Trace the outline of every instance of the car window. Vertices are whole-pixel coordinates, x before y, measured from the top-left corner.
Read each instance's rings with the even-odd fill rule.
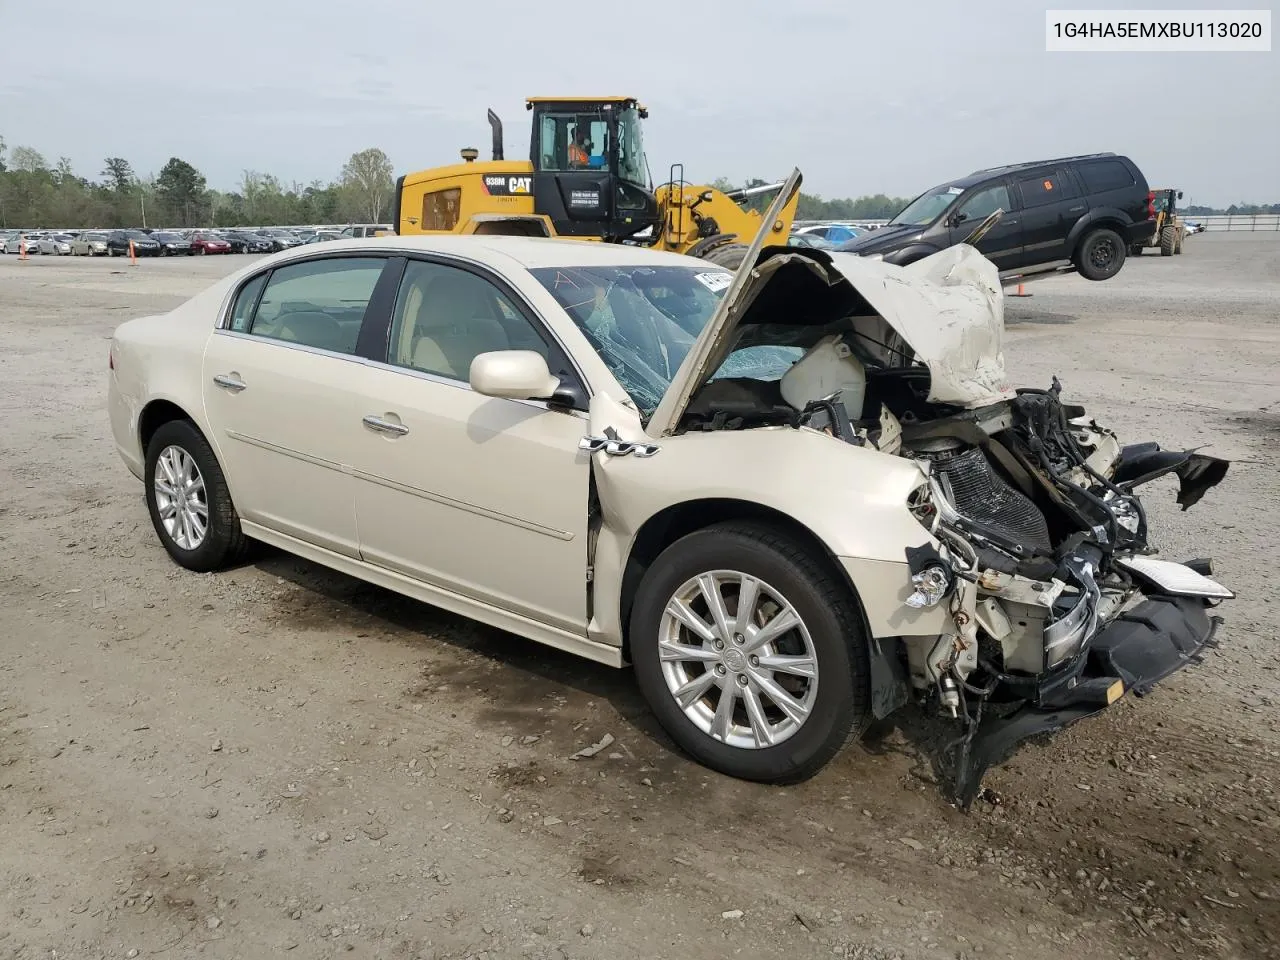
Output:
[[[461,381],[469,380],[471,361],[481,353],[511,349],[532,350],[549,359],[547,343],[532,324],[500,289],[484,277],[452,266],[411,260],[406,266],[393,314],[389,343],[389,360],[392,364]]]
[[[1022,198],[1024,207],[1035,207],[1073,198],[1078,194],[1069,180],[1057,171],[1050,174],[1044,174],[1020,180],[1018,184]]]
[[[253,310],[256,305],[260,294],[266,282],[268,275],[264,273],[253,279],[241,289],[236,299],[228,328],[236,332],[244,333],[248,331]]]
[[[1086,187],[1091,192],[1100,192],[1131,187],[1135,182],[1133,175],[1123,162],[1116,160],[1098,160],[1079,163],[1077,168],[1078,172]]]
[[[1007,212],[1011,207],[1008,189],[1004,184],[998,184],[978,191],[964,201],[957,212],[967,215],[967,221],[976,223],[981,221],[997,209],[1001,209]]]
[[[275,269],[267,282],[249,328],[250,334],[347,354],[355,354],[359,332],[368,304],[385,263],[384,258],[366,257],[362,258],[335,258],[293,264]]]

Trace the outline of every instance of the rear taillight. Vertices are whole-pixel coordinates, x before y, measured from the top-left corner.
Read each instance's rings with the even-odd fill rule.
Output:
[[[1148,219],[1154,219],[1156,215],[1155,207],[1154,203],[1155,197],[1154,191],[1149,191],[1147,195],[1147,211]]]

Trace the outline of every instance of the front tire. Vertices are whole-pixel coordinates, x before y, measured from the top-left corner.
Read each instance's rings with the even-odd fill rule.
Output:
[[[1176,241],[1175,228],[1171,225],[1167,225],[1161,230],[1160,239],[1160,250],[1161,256],[1172,256],[1175,251]]]
[[[164,424],[156,431],[148,445],[146,459],[146,500],[153,524],[162,544],[175,562],[189,570],[207,572],[222,568],[243,559],[248,544],[232,501],[225,477],[207,440],[190,421],[176,420]]]
[[[1081,240],[1076,259],[1076,266],[1081,275],[1092,281],[1103,281],[1115,276],[1123,265],[1126,254],[1126,245],[1120,236],[1113,230],[1103,228],[1091,231]]]
[[[630,625],[630,647],[638,684],[662,727],[694,759],[723,774],[764,783],[793,783],[809,778],[830,761],[851,736],[859,734],[870,719],[869,655],[860,615],[847,585],[795,542],[772,528],[731,521],[694,532],[668,547],[649,567],[636,594]]]

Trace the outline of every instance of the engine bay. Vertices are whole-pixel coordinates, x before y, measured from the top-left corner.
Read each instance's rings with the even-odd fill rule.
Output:
[[[692,397],[680,426],[687,432],[774,427],[819,431],[847,443],[915,461],[928,479],[927,491],[911,509],[943,545],[935,556],[908,556],[915,578],[933,576],[953,607],[957,633],[906,645],[913,685],[926,693],[936,690],[944,710],[956,716],[961,701],[955,692],[973,676],[998,680],[996,693],[1022,690],[1020,680],[1040,677],[1071,660],[1101,625],[1139,598],[1142,578],[1123,562],[1150,553],[1146,515],[1136,485],[1172,472],[1183,480],[1179,501],[1186,509],[1226,474],[1227,462],[1199,454],[1162,451],[1155,443],[1123,447],[1114,433],[1089,418],[1082,407],[1064,402],[1057,379],[1048,388],[1011,390],[1006,398],[971,408],[930,401],[931,373],[878,318],[848,318],[844,333],[826,330],[777,381],[728,376],[711,379]],[[920,603],[942,601],[925,594]]]

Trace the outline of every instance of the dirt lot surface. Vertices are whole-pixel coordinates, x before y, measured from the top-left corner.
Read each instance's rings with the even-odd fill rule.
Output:
[[[0,257],[0,958],[264,957],[441,958],[1058,958],[1280,957],[1280,682],[1274,573],[1280,536],[1280,235],[1214,234],[1190,238],[1183,257],[1144,256],[1107,284],[1060,277],[1028,286],[1034,297],[1009,301],[1008,361],[1016,381],[1045,386],[1052,375],[1126,439],[1201,446],[1236,461],[1226,482],[1186,515],[1174,506],[1172,481],[1152,485],[1148,511],[1169,557],[1217,556],[1219,578],[1236,588],[1220,650],[1141,700],[1128,699],[989,774],[985,796],[966,815],[945,803],[924,760],[899,731],[873,747],[851,747],[811,783],[780,790],[724,779],[681,757],[655,726],[627,674],[581,662],[276,553],[232,572],[200,577],[175,567],[155,539],[138,484],[117,459],[104,414],[107,338],[119,321],[172,307],[245,258],[142,261]],[[608,733],[616,742],[591,760],[567,758]]]

